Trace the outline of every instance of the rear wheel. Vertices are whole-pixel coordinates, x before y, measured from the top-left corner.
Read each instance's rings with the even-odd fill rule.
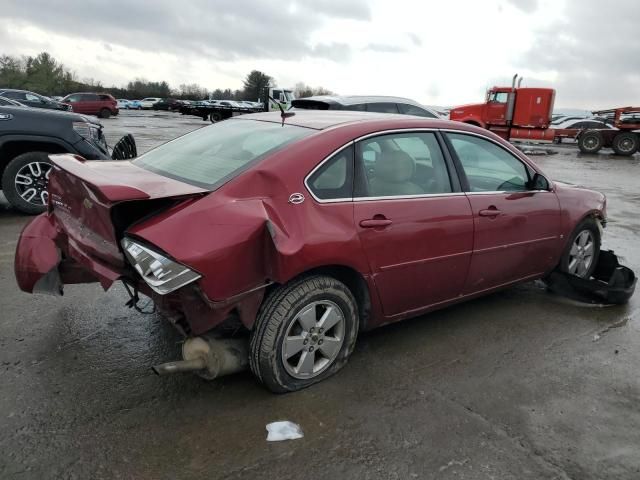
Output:
[[[634,154],[639,148],[640,136],[634,133],[628,132],[623,133],[618,133],[614,138],[612,143],[612,147],[616,154],[624,156],[629,156]]]
[[[220,113],[216,112],[212,112],[210,115],[210,120],[213,124],[222,120],[222,116]]]
[[[580,135],[578,142],[578,146],[581,152],[589,154],[594,154],[598,152],[603,146],[603,138],[601,133],[596,130],[591,131],[587,131]]]
[[[46,152],[29,152],[16,157],[7,165],[2,178],[2,187],[4,195],[12,206],[23,213],[32,214],[42,213],[46,208],[48,200],[48,194],[47,190],[49,174],[51,170],[51,163]]]
[[[346,286],[334,278],[325,276],[309,276],[282,286],[271,292],[262,305],[251,338],[250,366],[253,373],[271,391],[278,393],[300,390],[331,376],[344,366],[354,347],[358,331],[358,309],[354,297]]]
[[[108,118],[111,116],[111,112],[109,109],[105,108],[104,107],[101,111],[100,109],[99,116],[101,118]]]
[[[573,233],[570,241],[563,255],[560,267],[561,271],[586,279],[590,278],[596,266],[599,257],[601,241],[599,228],[595,219],[589,218],[580,223]]]

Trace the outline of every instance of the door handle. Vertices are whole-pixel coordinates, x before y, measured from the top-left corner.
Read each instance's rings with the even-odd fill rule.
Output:
[[[491,208],[485,209],[479,211],[479,216],[490,217],[495,217],[501,214],[502,212],[495,207],[492,206]]]
[[[360,220],[359,225],[364,228],[382,228],[391,225],[392,221],[388,219],[384,218],[376,218],[372,219]]]

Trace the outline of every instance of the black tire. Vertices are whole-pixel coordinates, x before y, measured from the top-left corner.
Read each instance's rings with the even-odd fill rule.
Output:
[[[570,271],[571,251],[577,238],[585,231],[588,231],[592,236],[594,244],[594,249],[592,258],[588,269],[584,273],[577,275],[583,278],[589,279],[597,264],[599,258],[601,243],[600,229],[599,228],[597,222],[594,218],[588,218],[584,220],[575,228],[563,253],[559,267],[560,271],[567,273],[576,274]]]
[[[579,136],[578,143],[579,148],[582,153],[593,154],[597,153],[603,146],[603,142],[604,143],[602,134],[596,130],[591,131],[587,131],[583,133]]]
[[[612,143],[612,147],[615,153],[622,156],[628,156],[632,155],[637,152],[640,146],[640,135],[634,133],[628,132],[618,133],[614,138]]]
[[[99,113],[99,117],[105,119],[110,118],[111,115],[111,111],[109,109],[105,108],[103,108]]]
[[[355,298],[345,285],[332,277],[316,275],[300,278],[273,290],[264,301],[261,307],[251,336],[250,347],[250,368],[260,382],[273,392],[282,393],[300,390],[325,379],[340,370],[346,363],[354,348],[358,332],[358,308]],[[311,378],[296,378],[288,372],[283,359],[283,344],[289,329],[294,323],[298,315],[311,304],[324,301],[332,303],[340,308],[344,318],[343,341],[335,359]],[[317,346],[317,351],[323,347]]]
[[[46,211],[46,205],[39,205],[28,201],[23,198],[18,190],[18,186],[16,183],[16,175],[25,167],[33,162],[45,163],[51,166],[51,162],[48,157],[49,154],[45,152],[29,152],[20,155],[11,160],[5,169],[2,178],[2,190],[8,202],[16,209],[26,214],[35,215]],[[37,187],[42,188],[41,184]],[[46,182],[44,187],[46,190]]]
[[[220,113],[216,112],[212,112],[210,115],[209,120],[210,118],[211,123],[215,123],[220,121],[222,120],[222,116]]]

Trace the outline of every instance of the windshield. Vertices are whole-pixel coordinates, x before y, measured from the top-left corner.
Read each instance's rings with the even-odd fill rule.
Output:
[[[245,169],[252,163],[264,157],[268,154],[306,136],[313,134],[315,130],[302,127],[277,123],[248,120],[227,120],[180,137],[153,150],[133,161],[135,165],[165,176],[204,188],[212,190],[218,187]]]

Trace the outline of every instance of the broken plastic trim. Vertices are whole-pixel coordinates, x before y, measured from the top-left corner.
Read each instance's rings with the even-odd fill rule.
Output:
[[[585,279],[570,274],[557,271],[552,272],[545,280],[549,289],[555,293],[581,301],[591,303],[625,304],[634,293],[637,280],[635,273],[627,267],[620,264],[618,258],[612,250],[602,250],[599,255],[598,262],[591,279]]]

